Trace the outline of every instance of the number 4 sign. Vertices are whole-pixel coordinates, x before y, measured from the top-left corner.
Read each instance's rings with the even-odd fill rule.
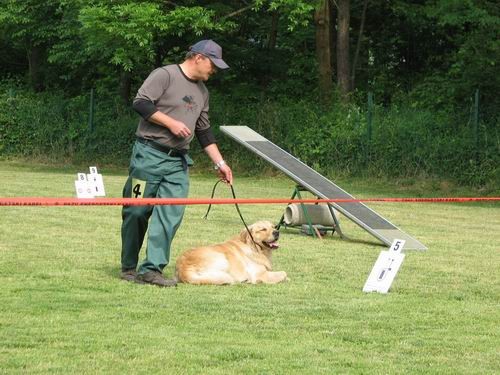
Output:
[[[371,292],[388,293],[392,283],[404,259],[405,254],[401,253],[405,243],[405,240],[395,239],[388,251],[382,251],[379,256],[364,286],[363,291],[366,292]]]

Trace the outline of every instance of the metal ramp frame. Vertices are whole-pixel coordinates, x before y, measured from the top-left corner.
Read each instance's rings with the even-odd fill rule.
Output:
[[[332,231],[332,235],[336,232],[342,238],[348,239],[348,237],[344,235],[342,231],[336,214],[335,214],[333,205],[330,203],[326,203],[333,221],[333,226],[322,226],[326,232]],[[307,222],[308,229],[310,234],[318,238],[322,238],[319,230],[315,226],[308,212],[308,208],[302,203],[300,203],[301,209]],[[300,191],[308,191],[307,189],[299,185],[296,185],[293,193],[290,200],[294,200],[297,196],[299,200],[303,198],[302,197]],[[285,213],[281,217],[279,223],[275,226],[279,230],[282,225],[286,228],[291,227],[302,227],[302,225],[287,225],[285,222]]]
[[[324,199],[355,199],[354,197],[314,170],[258,133],[246,126],[220,126],[221,131],[225,134],[250,150],[283,172],[298,184],[317,196]],[[406,240],[405,249],[418,250],[428,249],[420,242],[404,232],[361,202],[332,202],[331,204],[342,214],[389,247],[395,239]]]

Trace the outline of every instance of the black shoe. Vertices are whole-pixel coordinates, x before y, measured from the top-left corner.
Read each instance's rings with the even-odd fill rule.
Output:
[[[137,273],[135,269],[130,269],[121,272],[120,277],[123,280],[130,282],[134,282],[136,281]]]
[[[136,279],[135,279],[137,283],[145,284],[145,283],[154,285],[162,287],[173,287],[177,286],[177,282],[173,279],[165,279],[161,273],[157,271],[149,271],[145,273],[137,275]]]

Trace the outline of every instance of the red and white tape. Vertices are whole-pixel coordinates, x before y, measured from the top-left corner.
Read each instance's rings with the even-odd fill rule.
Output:
[[[182,205],[235,204],[277,204],[300,203],[346,203],[369,202],[395,202],[418,203],[467,202],[491,202],[500,201],[500,197],[468,197],[434,198],[377,198],[355,199],[285,199],[281,198],[273,199],[212,199],[190,198],[63,198],[41,197],[9,197],[0,199],[0,206],[104,206],[124,206],[163,205]]]

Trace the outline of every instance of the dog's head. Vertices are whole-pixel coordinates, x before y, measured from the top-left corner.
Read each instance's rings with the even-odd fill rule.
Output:
[[[259,221],[247,227],[251,233],[252,238],[249,235],[245,228],[241,233],[241,237],[243,241],[248,244],[252,244],[252,239],[256,242],[255,243],[263,248],[273,250],[279,248],[278,242],[279,236],[279,232],[270,221]]]

